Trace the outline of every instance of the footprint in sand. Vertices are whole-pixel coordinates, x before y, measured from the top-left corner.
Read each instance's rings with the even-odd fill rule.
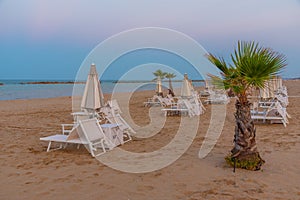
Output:
[[[14,173],[12,173],[8,174],[8,177],[11,177],[20,176],[20,173],[18,172]]]
[[[31,153],[35,154],[40,153],[44,150],[42,149],[35,149],[31,147],[27,148],[27,150]]]
[[[154,187],[153,186],[149,186],[146,185],[142,186],[138,186],[137,189],[139,191],[146,191],[144,190],[149,191],[150,191],[154,189]]]
[[[80,166],[83,165],[91,164],[93,162],[90,160],[85,160],[87,161],[81,160],[77,161],[75,161],[75,164]]]
[[[153,175],[156,177],[161,176],[163,174],[161,172],[157,172]]]
[[[207,190],[195,192],[187,198],[190,200],[208,199],[220,199],[220,196],[222,196],[222,199],[229,199],[225,197],[225,194],[220,195],[219,193],[218,195],[218,190],[216,189],[211,189]],[[230,199],[232,198],[232,195],[227,194]]]
[[[18,166],[17,164],[17,169],[20,169],[25,167],[25,164],[19,164]]]

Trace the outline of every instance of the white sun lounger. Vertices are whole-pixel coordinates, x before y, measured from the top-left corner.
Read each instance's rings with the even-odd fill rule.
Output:
[[[122,112],[118,103],[116,99],[114,99],[107,102],[108,105],[111,109],[114,114],[121,114]]]
[[[184,108],[182,103],[173,103],[170,107],[162,109],[160,110],[163,111],[165,116],[175,116],[188,115],[189,113],[189,109],[185,107]]]
[[[62,144],[81,144],[85,145],[93,157],[100,155],[106,152],[106,148],[111,149],[114,147],[113,143],[106,137],[97,119],[93,118],[94,119],[91,119],[79,121],[79,123],[74,126],[69,135],[62,134],[58,134],[46,137],[40,138],[41,141],[45,141],[49,142],[48,145],[47,151],[48,153],[51,149],[51,146],[52,142],[61,143],[59,147],[55,149],[52,149],[53,150],[60,149],[62,148]]]
[[[182,98],[178,100],[177,104],[172,104],[170,108],[165,108],[161,110],[165,112],[165,116],[182,115],[189,115],[189,117],[198,116],[204,113],[205,108],[203,106],[201,102],[198,98],[198,95],[194,95],[189,99],[184,99]]]
[[[131,134],[135,134],[136,132],[122,117],[120,114],[117,114],[113,116],[106,116],[106,118],[110,124],[116,124],[121,131],[122,132],[123,142],[124,143],[131,140]]]
[[[208,96],[207,100],[204,101],[204,103],[209,104],[228,104],[230,101],[230,99],[227,95],[225,91],[226,90],[209,90],[208,93],[209,91],[209,96]]]
[[[188,114],[189,110],[184,108],[180,108],[172,107],[174,108],[170,107],[172,108],[165,108],[161,110],[166,114],[163,115],[168,116],[173,116],[177,115],[176,116]]]
[[[105,135],[113,145],[113,147],[124,144],[124,143],[128,141],[125,140],[124,142],[124,136],[122,131],[119,127],[118,124],[100,124],[101,128],[102,128]]]
[[[207,100],[204,101],[205,103],[210,104],[228,104],[230,100],[230,98],[229,98],[224,94],[216,94],[214,95],[210,95]]]
[[[62,134],[58,134],[40,138],[41,141],[48,141],[49,143],[48,142],[47,152],[51,151],[49,150],[54,150],[61,149],[62,147],[62,143],[65,143],[68,139],[68,143],[77,144],[83,144],[83,140],[82,142],[77,134],[76,130],[78,126],[79,125],[69,124],[62,124]],[[52,149],[51,148],[52,141],[53,142],[61,143],[58,148]],[[68,126],[72,127],[72,129],[66,129],[67,125]]]
[[[278,102],[274,102],[273,104],[269,106],[264,106],[269,109],[262,111],[252,110],[251,113],[251,118],[254,120],[263,120],[263,122],[264,124],[267,120],[271,122],[272,123],[276,123],[280,122],[281,123],[286,127],[289,122],[288,119],[290,117],[286,111],[286,109],[282,107],[280,103]]]
[[[164,106],[162,107],[173,105],[171,104],[175,103],[173,99],[174,98],[165,97],[157,96],[158,101],[160,102],[161,106]]]
[[[70,139],[68,135],[58,134],[54,135],[53,135],[46,137],[40,138],[41,141],[46,141],[50,143],[48,143],[47,152],[49,152],[50,150],[54,150],[61,149],[63,147],[62,143],[68,144],[66,143],[73,144],[87,144],[87,142],[83,141],[79,138]],[[51,149],[52,142],[61,143],[58,148]]]
[[[148,101],[143,103],[145,107],[157,106],[161,106],[162,105],[160,101],[159,101],[157,97],[159,96],[155,95],[151,98],[149,98],[146,100]]]

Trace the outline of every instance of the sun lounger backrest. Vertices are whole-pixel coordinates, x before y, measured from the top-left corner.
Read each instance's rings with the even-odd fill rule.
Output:
[[[78,131],[78,126],[80,125],[77,124],[75,125],[74,126],[70,132],[66,140],[68,141],[69,140],[76,139],[80,137]]]
[[[110,108],[111,108],[113,113],[115,114],[120,113],[122,113],[118,103],[116,99],[114,99],[109,101],[108,100],[108,104]]]
[[[287,115],[285,108],[283,108],[279,102],[276,102],[275,104],[275,108],[276,108],[278,113],[282,116],[285,121],[288,122]]]
[[[166,99],[160,96],[157,96],[157,100],[159,101],[162,106],[168,105],[168,101],[166,101]]]
[[[117,115],[113,116],[114,119],[116,124],[120,124],[118,125],[125,127],[123,128],[129,129],[132,133],[136,133],[135,132],[131,127],[124,119],[120,114],[115,114]]]
[[[189,111],[189,115],[190,117],[195,115],[196,114],[194,109],[193,109],[192,105],[188,99],[183,99],[183,103],[185,106]]]
[[[92,142],[98,140],[100,140],[104,138],[104,134],[102,129],[99,124],[96,118],[92,118],[94,119],[84,120],[79,122],[80,126],[79,131],[83,131],[82,132],[81,134],[85,136],[88,141]]]
[[[283,94],[276,94],[275,97],[281,104],[283,107],[287,107],[287,106],[289,102],[288,101],[288,97],[286,96],[281,95]]]

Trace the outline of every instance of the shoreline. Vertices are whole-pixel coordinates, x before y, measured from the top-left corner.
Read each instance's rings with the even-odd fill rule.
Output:
[[[21,85],[28,84],[85,84],[85,82],[79,82],[67,81],[63,82],[57,81],[40,81],[34,82],[35,81],[31,82],[21,82],[17,84],[23,84]]]
[[[57,80],[47,80],[31,79],[33,80],[27,79],[0,79],[0,85],[22,84],[82,84],[86,83],[86,80],[77,81],[69,80],[63,80],[65,79]],[[120,83],[142,83],[157,82],[154,80],[100,80],[100,82]],[[291,78],[284,78],[282,79],[286,81],[291,80],[300,80],[300,77],[293,77]],[[205,79],[193,79],[195,80],[190,80],[193,82],[205,82]],[[182,79],[178,80],[179,79],[172,79],[172,82],[182,82]],[[162,82],[168,82],[168,79],[163,79]],[[6,83],[9,82],[11,83]]]
[[[3,99],[2,100],[0,95],[0,101],[11,100],[22,100],[28,99],[26,100],[33,99],[43,99],[48,98],[65,97],[72,97],[72,94],[73,90],[70,91],[72,92],[65,94],[67,93],[62,94],[58,93],[50,97],[31,97],[36,95],[33,95],[22,98],[12,98],[6,99],[8,98]],[[104,95],[110,95],[114,93],[132,93],[129,91],[122,91],[114,92],[114,90],[110,91],[103,91],[103,87],[102,85],[102,90]],[[145,88],[134,91],[135,92],[137,92],[152,91],[154,95],[154,92],[155,88]],[[177,94],[180,89],[180,87],[172,86],[174,87],[174,91],[177,91]],[[168,92],[166,91],[168,90],[164,89],[164,93]],[[203,87],[201,86],[197,86],[194,88]],[[71,84],[67,84],[71,87],[73,86]],[[44,84],[47,85],[51,85],[49,84]],[[54,84],[52,85],[56,85],[58,84]],[[24,84],[22,85],[27,85],[25,84]],[[37,85],[35,84],[34,84],[32,85]]]

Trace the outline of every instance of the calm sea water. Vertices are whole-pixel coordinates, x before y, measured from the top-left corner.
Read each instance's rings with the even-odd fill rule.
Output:
[[[22,84],[20,83],[35,82],[39,82],[42,80],[0,80],[3,85],[0,86],[0,100],[28,99],[39,98],[47,98],[67,96],[73,96],[73,90],[74,84]],[[155,90],[155,86],[156,86],[154,82],[130,83],[120,83],[116,84],[115,82],[111,81],[105,81],[101,83],[103,93],[122,92],[127,92],[147,90]],[[85,84],[76,84],[74,92],[74,95],[78,96],[82,96]],[[173,87],[177,88],[181,87],[182,82],[173,82]],[[203,82],[193,82],[194,86],[203,86]],[[166,89],[168,87],[168,83],[163,81],[163,85]],[[52,82],[52,80],[48,80],[45,82]],[[64,80],[58,82],[68,82]]]

